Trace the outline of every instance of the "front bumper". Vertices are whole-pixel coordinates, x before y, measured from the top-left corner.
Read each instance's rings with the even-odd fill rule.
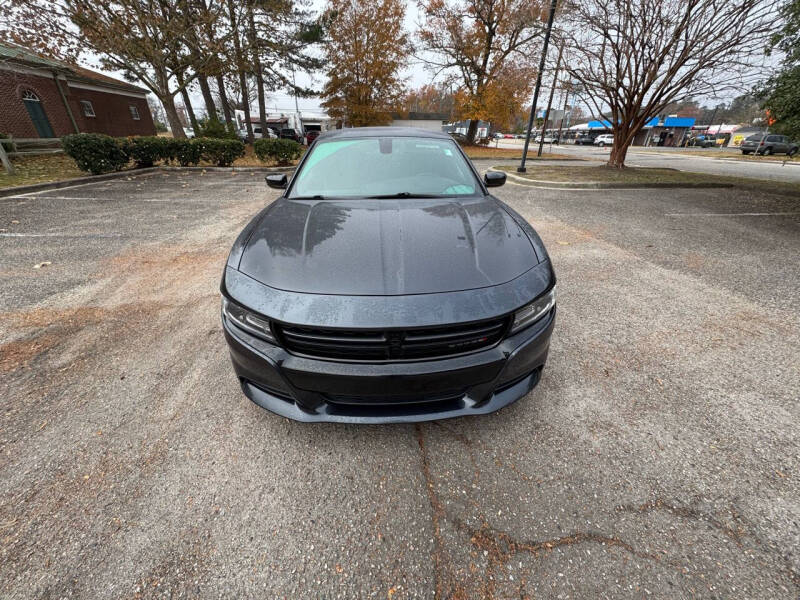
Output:
[[[422,361],[373,363],[335,361],[297,356],[242,331],[223,317],[223,325],[233,364],[245,395],[261,407],[288,418],[306,422],[371,423],[408,423],[490,413],[510,404],[527,394],[538,382],[546,360],[556,312],[556,308],[534,325],[488,349],[461,356]]]

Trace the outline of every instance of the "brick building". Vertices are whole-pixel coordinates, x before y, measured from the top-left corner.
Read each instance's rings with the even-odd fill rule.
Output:
[[[146,98],[147,90],[84,68],[39,56],[18,46],[4,43],[0,45],[0,133],[12,135],[17,138],[52,138],[74,133],[96,132],[114,136],[155,135],[155,128]]]

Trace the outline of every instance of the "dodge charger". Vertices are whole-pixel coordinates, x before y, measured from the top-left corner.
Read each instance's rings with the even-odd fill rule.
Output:
[[[234,243],[222,277],[222,322],[236,375],[246,396],[263,408],[294,420],[360,423],[412,422],[491,413],[527,395],[541,379],[556,315],[555,274],[544,245],[535,230],[520,215],[489,192],[507,181],[504,172],[489,171],[482,177],[457,143],[445,133],[399,128],[356,128],[323,133],[314,141],[293,174],[268,174],[266,184],[282,193],[247,224]]]

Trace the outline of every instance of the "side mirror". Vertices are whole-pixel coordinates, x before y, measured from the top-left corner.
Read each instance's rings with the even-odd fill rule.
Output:
[[[506,173],[497,171],[490,171],[485,174],[484,178],[484,182],[487,187],[498,187],[504,185],[506,182]]]
[[[280,189],[284,189],[287,187],[288,183],[287,177],[285,173],[281,173],[277,174],[271,174],[265,176],[265,180],[267,184],[270,188]]]

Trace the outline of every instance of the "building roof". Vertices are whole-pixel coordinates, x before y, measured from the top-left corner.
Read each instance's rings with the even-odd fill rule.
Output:
[[[691,127],[695,125],[696,119],[694,118],[670,117],[665,118],[664,127]]]
[[[45,70],[49,72],[55,71],[65,76],[70,80],[77,81],[146,94],[149,90],[89,69],[58,60],[46,57],[18,45],[5,42],[0,44],[0,61],[6,61],[20,64],[31,68]]]

